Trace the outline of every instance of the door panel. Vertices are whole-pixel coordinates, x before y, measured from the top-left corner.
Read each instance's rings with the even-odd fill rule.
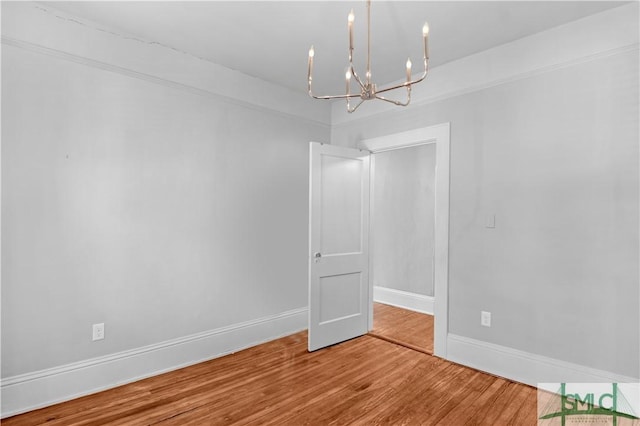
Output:
[[[361,273],[352,273],[320,277],[319,280],[319,305],[320,309],[319,318],[319,324],[322,325],[335,321],[345,319],[352,316],[361,314],[362,308],[360,304],[359,295],[361,291],[361,284],[362,278]]]
[[[310,237],[309,280],[309,350],[311,351],[364,334],[368,331],[369,297],[368,266],[369,178],[369,153],[353,149],[315,143],[311,143],[310,168]]]
[[[360,252],[362,243],[361,230],[362,199],[361,195],[362,187],[362,161],[358,159],[335,157],[320,153],[321,157],[320,189],[321,193],[321,213],[319,218],[321,222],[320,234],[321,254],[326,255],[337,253]]]

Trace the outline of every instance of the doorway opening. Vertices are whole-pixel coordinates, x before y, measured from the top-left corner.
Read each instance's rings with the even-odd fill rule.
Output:
[[[446,357],[448,274],[449,172],[449,123],[362,141],[361,147],[371,152],[370,189],[370,253],[369,274],[371,307],[369,326],[370,334],[419,351]]]
[[[418,145],[391,149],[371,154],[371,167],[370,214],[371,220],[370,237],[375,243],[370,246],[370,276],[373,286],[373,301],[374,321],[372,335],[418,351],[433,354],[434,259],[435,233],[435,185],[436,143],[426,143]]]

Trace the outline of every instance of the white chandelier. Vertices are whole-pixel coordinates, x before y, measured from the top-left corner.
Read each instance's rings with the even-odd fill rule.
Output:
[[[359,77],[354,68],[353,61],[353,24],[355,19],[353,9],[349,12],[348,19],[349,51],[349,62],[345,77],[346,79],[346,93],[343,95],[318,96],[312,93],[312,79],[314,54],[315,54],[313,46],[309,49],[308,66],[308,92],[311,97],[317,99],[346,99],[347,103],[347,111],[352,114],[365,100],[379,99],[400,106],[405,106],[409,105],[411,98],[411,86],[422,81],[427,77],[429,56],[428,43],[428,38],[429,28],[427,23],[424,24],[422,32],[423,36],[423,56],[424,70],[421,76],[417,80],[412,80],[411,70],[412,64],[410,58],[407,59],[406,66],[406,82],[382,89],[378,89],[376,84],[371,83],[371,67],[370,54],[371,50],[370,41],[370,18],[371,0],[367,0],[367,61],[365,77],[364,81]],[[405,102],[389,99],[379,94],[406,87],[407,95]],[[352,77],[357,82],[360,90],[359,93],[351,93],[351,83]],[[350,98],[360,98],[360,101],[352,108],[350,104]]]

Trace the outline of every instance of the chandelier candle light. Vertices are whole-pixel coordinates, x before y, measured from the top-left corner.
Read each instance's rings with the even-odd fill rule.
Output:
[[[412,80],[412,63],[409,57],[406,64],[406,82],[382,89],[378,89],[376,85],[371,82],[371,71],[370,18],[371,0],[367,0],[367,61],[365,77],[364,81],[359,77],[354,68],[353,61],[353,25],[355,18],[353,9],[349,12],[348,19],[349,51],[349,62],[345,76],[346,82],[346,93],[342,95],[317,96],[312,93],[312,84],[313,64],[315,52],[313,46],[309,49],[308,68],[308,92],[310,96],[316,99],[346,99],[347,103],[347,112],[352,113],[366,100],[379,99],[400,106],[405,106],[409,105],[411,98],[411,89],[412,85],[420,82],[426,78],[428,71],[429,52],[428,45],[428,38],[429,28],[427,23],[425,23],[422,30],[423,38],[423,56],[424,70],[421,76],[417,80]],[[406,88],[407,92],[406,102],[389,99],[379,94],[397,89]],[[360,93],[351,93],[351,82],[354,78],[360,89]],[[351,98],[360,98],[358,104],[351,108],[350,101]]]

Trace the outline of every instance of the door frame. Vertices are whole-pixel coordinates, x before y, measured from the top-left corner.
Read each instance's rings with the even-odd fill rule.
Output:
[[[434,355],[446,359],[447,351],[448,319],[448,285],[449,259],[449,202],[450,180],[450,122],[436,125],[369,139],[365,139],[359,142],[358,147],[369,151],[373,154],[403,148],[436,143],[435,199],[434,258]],[[373,195],[373,187],[375,168],[373,160],[370,169],[370,191],[369,254],[373,253],[372,247],[375,242],[371,232],[374,226]],[[370,259],[369,266],[369,303],[370,309],[368,321],[369,330],[373,329],[373,264],[376,259]]]

